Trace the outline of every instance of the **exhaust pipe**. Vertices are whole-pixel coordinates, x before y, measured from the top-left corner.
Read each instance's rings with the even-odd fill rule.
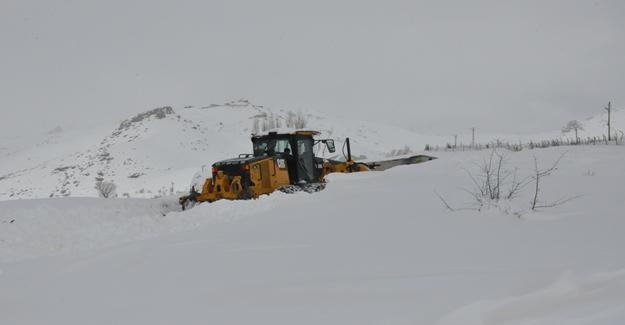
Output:
[[[346,139],[347,155],[347,162],[351,162],[352,160],[351,149],[350,140],[348,136]],[[350,173],[353,172],[353,164],[349,165],[348,169]]]

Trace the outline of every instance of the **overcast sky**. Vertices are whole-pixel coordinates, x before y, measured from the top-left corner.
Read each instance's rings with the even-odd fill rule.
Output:
[[[82,123],[119,120],[138,112],[164,105],[201,105],[243,98],[269,107],[308,109],[367,120],[380,120],[443,135],[473,126],[492,132],[527,132],[558,129],[568,120],[593,115],[612,99],[616,107],[625,107],[625,1],[500,1],[405,1],[321,0],[299,1],[168,1],[0,0],[0,135],[29,132]]]

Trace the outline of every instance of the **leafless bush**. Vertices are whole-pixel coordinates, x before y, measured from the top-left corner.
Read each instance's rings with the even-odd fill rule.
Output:
[[[261,123],[262,129],[262,131],[267,131],[273,129],[275,129],[277,126],[277,121],[274,117],[273,114],[269,114]]]
[[[538,159],[534,156],[534,168],[531,175],[524,177],[518,177],[518,168],[508,168],[508,160],[505,154],[502,154],[493,148],[490,155],[481,162],[478,166],[478,172],[465,171],[472,181],[473,187],[468,189],[463,189],[473,200],[475,204],[469,207],[457,209],[452,207],[438,192],[434,192],[448,210],[452,211],[472,209],[480,211],[485,208],[498,207],[510,214],[510,208],[508,204],[514,201],[519,197],[525,188],[532,184],[532,198],[530,202],[530,210],[534,211],[541,208],[556,207],[577,198],[577,196],[564,198],[551,202],[540,202],[541,185],[544,178],[554,173],[565,154],[562,154],[548,169],[540,169]],[[514,212],[515,215],[520,216],[521,212]],[[500,204],[502,200],[509,203]]]
[[[543,178],[550,175],[557,170],[559,163],[566,153],[565,152],[554,162],[552,166],[546,169],[540,169],[539,167],[537,158],[534,155],[534,170],[533,174],[531,178],[534,184],[534,189],[533,198],[531,202],[531,210],[535,210],[540,208],[544,208],[555,207],[561,205],[574,199],[579,196],[571,197],[566,197],[552,202],[546,203],[539,201],[540,187],[540,183]]]
[[[261,131],[261,123],[260,119],[256,118],[253,120],[252,133],[255,134],[259,134]]]
[[[281,127],[281,123],[280,119],[276,117],[272,114],[266,114],[265,116],[257,118],[254,121],[253,130],[256,134],[261,132],[279,128]]]
[[[491,204],[496,203],[503,199],[511,200],[517,197],[521,190],[529,184],[529,177],[521,178],[518,177],[518,169],[509,169],[507,166],[507,157],[503,154],[499,153],[496,149],[493,149],[488,159],[485,159],[479,166],[479,171],[476,175],[467,170],[467,174],[471,178],[474,188],[466,190],[476,201],[480,209],[486,205],[490,206]]]
[[[402,149],[394,149],[390,152],[386,154],[386,157],[393,157],[407,155],[413,153],[412,149],[409,146],[405,145]]]
[[[112,182],[96,181],[95,188],[97,190],[99,197],[104,198],[113,198],[117,197],[116,190],[117,189],[116,185]]]
[[[254,118],[252,127],[252,131],[254,134],[258,134],[262,132],[282,127],[284,121],[284,126],[288,128],[300,129],[304,129],[307,125],[308,121],[305,115],[301,112],[296,113],[292,111],[288,111],[286,114],[286,117],[276,116],[271,113],[259,115]]]
[[[300,129],[304,129],[306,126],[308,121],[307,120],[304,114],[300,111],[296,113],[292,111],[288,111],[287,113],[286,120],[286,127],[291,128]]]

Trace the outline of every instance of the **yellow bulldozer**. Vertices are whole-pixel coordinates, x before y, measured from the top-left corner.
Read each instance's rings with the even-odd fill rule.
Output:
[[[435,159],[435,157],[421,155],[375,162],[356,162],[352,160],[351,149],[349,138],[344,142],[343,149],[346,161],[341,161],[316,157],[314,153],[314,147],[324,145],[331,154],[336,151],[334,139],[315,139],[320,133],[316,131],[306,130],[294,130],[286,132],[274,131],[252,136],[253,154],[242,154],[237,157],[217,162],[212,165],[212,177],[206,178],[200,191],[192,186],[189,194],[178,198],[183,210],[196,203],[207,202],[212,202],[222,199],[234,200],[245,199],[255,199],[262,195],[271,193],[277,190],[288,193],[300,191],[315,192],[324,189],[326,183],[325,176],[331,173],[344,173],[385,170],[396,166],[419,163]]]

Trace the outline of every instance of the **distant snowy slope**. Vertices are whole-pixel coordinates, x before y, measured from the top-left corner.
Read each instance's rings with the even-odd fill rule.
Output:
[[[572,116],[562,121],[562,125],[552,131],[529,134],[497,134],[489,133],[481,134],[478,129],[477,142],[482,143],[488,143],[497,140],[507,141],[513,143],[534,141],[535,142],[560,138],[574,140],[575,136],[575,132],[562,133],[562,128],[571,120],[578,120],[584,129],[578,132],[578,136],[582,139],[596,137],[602,139],[605,135],[607,138],[607,124],[608,116],[607,112],[602,112],[588,118],[583,118]],[[625,110],[612,108],[611,123],[612,124],[611,133],[619,137],[623,136],[625,131]],[[465,135],[460,139],[466,144],[470,144],[470,135]],[[453,142],[453,139],[448,138],[446,142]]]
[[[275,119],[284,123],[289,112],[255,105],[246,100],[239,100],[219,105],[179,108],[163,107],[147,111],[123,121],[118,125],[85,132],[65,132],[60,128],[45,136],[35,145],[21,146],[7,145],[0,158],[0,200],[23,198],[33,198],[79,196],[98,196],[94,186],[96,180],[112,181],[118,186],[118,196],[133,197],[153,197],[186,191],[194,174],[204,166],[208,167],[214,162],[252,151],[250,139],[255,119]],[[322,131],[322,137],[336,138],[339,151],[345,138],[351,137],[354,156],[361,159],[378,159],[394,153],[420,152],[426,144],[443,141],[437,137],[426,137],[400,128],[353,120],[341,120],[306,112],[307,128]]]
[[[608,115],[605,111],[588,118],[577,118],[583,128],[582,130],[579,130],[578,135],[581,138],[594,137],[603,138],[603,135],[607,137],[608,129],[607,127]],[[611,133],[613,137],[616,136],[621,137],[625,131],[625,110],[613,108],[611,114]],[[537,140],[541,140],[561,137],[573,140],[575,137],[575,132],[562,133],[561,129],[548,133],[531,136],[532,139]],[[575,116],[563,121],[561,126],[563,127],[571,120],[576,120]]]
[[[584,129],[578,134],[582,137],[590,137],[607,135],[607,124],[608,116],[607,112],[603,113],[584,120],[580,120]],[[613,108],[611,114],[611,134],[621,136],[625,130],[625,109],[617,109]]]

